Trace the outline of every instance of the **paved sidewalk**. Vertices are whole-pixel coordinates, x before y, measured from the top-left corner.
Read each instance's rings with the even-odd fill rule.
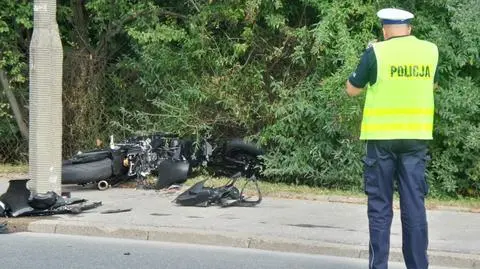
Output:
[[[90,201],[103,201],[101,207],[76,215],[56,215],[48,217],[36,217],[9,219],[9,226],[15,226],[18,231],[121,237],[128,238],[253,248],[282,251],[310,253],[361,258],[368,259],[368,226],[365,205],[334,202],[276,199],[265,197],[261,204],[253,208],[181,207],[170,202],[179,194],[170,194],[160,191],[113,188],[102,192],[92,188],[83,188],[79,186],[67,186],[64,191],[72,191],[72,197],[86,198]],[[432,210],[428,212],[430,232],[430,261],[432,265],[450,267],[475,268],[480,269],[480,214],[476,213]],[[401,226],[399,218],[399,211],[396,210],[392,228],[391,247],[391,261],[402,261],[401,250]],[[109,214],[102,214],[106,209],[133,209],[128,212]],[[0,194],[6,190],[9,182],[3,181],[0,185]]]

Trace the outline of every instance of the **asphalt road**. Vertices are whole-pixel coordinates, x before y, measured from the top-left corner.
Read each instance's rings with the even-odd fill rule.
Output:
[[[73,269],[78,268],[94,268],[98,269],[109,268],[121,269],[132,268],[138,269],[149,268],[176,269],[217,269],[241,269],[245,268],[274,269],[312,268],[335,269],[363,269],[368,267],[365,260],[309,255],[231,248],[167,243],[147,241],[62,235],[26,233],[0,234],[0,260],[1,268],[34,268],[38,269],[65,268]],[[390,268],[395,269],[404,268],[402,264],[392,264]]]

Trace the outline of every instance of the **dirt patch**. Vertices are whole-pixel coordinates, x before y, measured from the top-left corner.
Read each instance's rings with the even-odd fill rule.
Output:
[[[480,208],[473,208],[475,209],[471,209],[470,212],[473,213],[480,213]]]
[[[40,219],[30,218],[24,218],[21,217],[17,218],[10,218],[2,220],[2,222],[6,222],[7,228],[8,233],[25,232],[29,230],[28,229],[29,224],[35,221],[37,221]]]
[[[6,181],[14,179],[23,179],[28,178],[28,173],[17,173],[11,172],[13,173],[0,173],[0,180],[2,181]]]

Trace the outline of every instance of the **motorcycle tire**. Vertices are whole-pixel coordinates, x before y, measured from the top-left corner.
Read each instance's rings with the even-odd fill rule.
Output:
[[[232,156],[237,154],[235,153],[242,152],[252,156],[256,156],[263,155],[264,151],[252,143],[246,142],[240,139],[233,139],[231,140],[226,142],[224,146],[224,155],[234,157]]]
[[[261,178],[261,172],[263,164],[262,160],[257,157],[264,155],[264,151],[253,144],[239,139],[233,139],[225,143],[223,147],[223,152],[221,155],[221,159],[218,159],[214,165],[215,173],[221,175],[229,177],[235,176],[239,173],[243,176],[251,177],[254,173],[257,178]],[[245,170],[247,163],[252,169]],[[259,167],[253,169],[254,165]]]
[[[104,158],[106,159],[85,163],[75,164],[71,164],[65,163],[62,167],[62,184],[75,184],[79,185],[91,183],[109,179],[113,176],[112,161],[108,158]]]

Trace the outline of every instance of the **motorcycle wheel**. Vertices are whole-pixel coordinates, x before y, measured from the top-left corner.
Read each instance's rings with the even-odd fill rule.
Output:
[[[216,176],[222,176],[231,177],[236,176],[239,174],[242,176],[250,177],[254,174],[259,179],[261,175],[260,173],[261,169],[256,168],[256,166],[261,166],[260,158],[258,160],[258,155],[253,152],[242,150],[244,149],[237,149],[235,150],[230,150],[227,154],[218,156],[216,160],[209,163],[208,168],[209,171]]]
[[[249,166],[248,170],[240,171],[247,174],[244,176],[248,177],[252,176],[254,173],[257,178],[261,177],[260,176],[260,168],[257,166],[261,166],[261,161],[255,153],[242,151],[240,150],[241,151],[231,153],[228,157],[229,158],[234,160],[239,163],[239,168],[244,169],[246,169],[248,165]]]

